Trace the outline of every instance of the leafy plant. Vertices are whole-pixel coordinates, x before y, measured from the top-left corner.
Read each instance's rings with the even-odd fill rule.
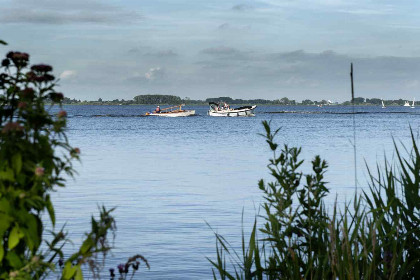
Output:
[[[79,250],[64,260],[63,248],[68,241],[66,233],[63,228],[56,232],[51,232],[51,239],[47,239],[45,232],[45,224],[41,217],[46,212],[54,228],[56,220],[54,208],[50,193],[65,185],[65,175],[74,177],[75,171],[71,162],[79,160],[80,149],[71,146],[65,134],[67,113],[62,108],[63,93],[56,91],[57,81],[52,74],[52,67],[44,64],[32,65],[29,69],[29,54],[21,52],[9,52],[1,62],[0,83],[0,279],[44,279],[53,271],[60,272],[60,279],[83,279],[83,272],[89,269],[94,279],[99,279],[105,258],[112,246],[113,238],[109,241],[109,234],[115,235],[116,226],[112,213],[113,209],[100,208],[99,219],[91,218],[91,230],[86,235]],[[62,109],[55,116],[51,112],[52,106],[58,106]],[[82,265],[87,265],[86,269],[82,269]],[[47,102],[52,105],[46,107]],[[0,44],[6,44],[3,40]]]
[[[412,138],[413,150],[407,159],[403,158],[396,145],[395,147],[398,160],[395,167],[386,162],[384,171],[379,168],[377,177],[370,173],[369,191],[361,195],[355,194],[352,204],[347,202],[342,210],[335,202],[332,213],[326,210],[324,200],[329,191],[324,180],[328,164],[317,155],[312,162],[312,174],[303,174],[299,169],[304,161],[299,159],[301,149],[285,145],[280,152],[275,137],[280,130],[272,132],[269,122],[264,121],[265,139],[273,153],[268,166],[269,171],[275,180],[266,184],[262,179],[258,185],[264,196],[262,207],[264,220],[258,232],[256,219],[248,243],[242,233],[242,252],[238,253],[221,235],[216,234],[216,261],[210,260],[214,268],[213,273],[214,279],[293,279],[416,279],[420,277],[420,255],[419,248],[420,234],[419,215],[420,199],[419,195],[420,175],[420,155],[413,133]],[[228,264],[226,258],[231,259]]]

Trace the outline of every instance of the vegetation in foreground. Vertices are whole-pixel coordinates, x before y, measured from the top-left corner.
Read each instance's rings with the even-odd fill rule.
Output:
[[[385,161],[383,169],[378,165],[376,177],[369,171],[370,176],[369,189],[360,195],[356,193],[352,202],[347,204],[342,208],[335,204],[332,212],[327,210],[324,201],[329,191],[324,177],[328,164],[317,155],[312,162],[312,174],[303,174],[299,169],[304,161],[299,159],[300,148],[284,146],[281,150],[274,139],[279,130],[272,132],[268,122],[263,122],[266,134],[264,135],[273,155],[269,162],[268,168],[275,181],[268,183],[261,180],[258,185],[264,196],[262,207],[262,226],[255,222],[249,238],[242,235],[242,251],[236,251],[223,236],[216,234],[216,259],[212,261],[214,279],[420,279],[420,199],[419,195],[420,175],[420,155],[414,135],[412,134],[412,149],[405,158],[395,145],[396,159],[395,165]]]
[[[9,52],[1,62],[0,81],[0,279],[44,279],[54,277],[65,280],[70,279],[83,279],[84,274],[88,274],[94,279],[100,279],[107,255],[111,249],[115,235],[116,225],[111,209],[100,207],[98,217],[91,216],[91,229],[86,233],[80,248],[71,255],[64,254],[65,245],[70,242],[64,228],[55,230],[56,217],[50,193],[65,185],[64,175],[73,176],[75,172],[71,162],[79,160],[80,150],[71,146],[65,134],[67,114],[63,109],[53,116],[50,111],[54,105],[61,107],[64,96],[55,90],[57,82],[53,75],[51,66],[41,64],[29,66],[29,54],[20,52]],[[126,263],[118,265],[118,270],[110,270],[111,279],[126,279],[139,270],[140,261],[149,267],[146,259],[140,255],[132,256]],[[46,235],[46,223],[42,218],[44,213],[48,215],[53,227]],[[49,107],[45,105],[47,101],[53,103]],[[6,43],[0,40],[0,44]]]
[[[329,191],[324,180],[327,164],[318,156],[312,161],[313,173],[304,175],[299,169],[303,162],[299,159],[300,149],[285,146],[281,151],[274,138],[278,131],[272,132],[269,123],[264,122],[266,140],[273,153],[268,168],[275,181],[268,183],[260,180],[259,187],[264,195],[262,227],[257,228],[256,221],[247,242],[242,235],[242,252],[236,252],[222,236],[216,234],[217,246],[217,259],[212,261],[214,278],[229,279],[420,279],[420,199],[419,195],[420,173],[420,155],[415,139],[412,134],[413,150],[404,158],[396,147],[397,161],[395,165],[385,162],[384,169],[378,168],[376,177],[372,175],[368,191],[354,197],[353,202],[348,204],[342,209],[335,205],[332,213],[328,212],[323,201]],[[34,65],[29,68],[29,54],[10,51],[1,63],[0,86],[0,279],[45,279],[54,275],[61,279],[83,279],[85,273],[89,273],[93,279],[101,278],[105,258],[111,249],[116,227],[111,211],[101,206],[99,216],[91,218],[91,229],[87,232],[80,248],[68,257],[62,253],[65,246],[69,241],[63,227],[57,231],[54,227],[56,219],[50,192],[65,186],[64,174],[74,176],[72,162],[79,159],[80,150],[70,145],[65,134],[66,122],[66,113],[63,109],[56,115],[49,114],[53,105],[62,106],[64,98],[63,94],[55,90],[57,82],[49,65]],[[140,261],[148,267],[147,259],[137,254],[109,272],[111,279],[127,279],[139,270]],[[53,228],[47,238],[46,225],[41,218],[44,213],[48,214]],[[50,107],[45,106],[46,102],[52,103]]]

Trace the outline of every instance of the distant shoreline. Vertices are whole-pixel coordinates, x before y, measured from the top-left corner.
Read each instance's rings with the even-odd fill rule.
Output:
[[[148,94],[150,95],[138,95],[130,100],[119,99],[109,100],[103,100],[100,98],[96,101],[92,101],[71,99],[66,97],[62,103],[66,105],[151,105],[155,106],[160,105],[175,105],[184,104],[187,106],[203,106],[207,105],[211,102],[213,103],[228,104],[232,106],[250,105],[279,106],[352,106],[353,104],[359,106],[382,106],[382,102],[387,106],[402,106],[408,102],[411,105],[420,105],[420,103],[404,99],[390,100],[384,100],[377,98],[370,98],[356,97],[353,101],[346,101],[341,103],[328,100],[323,100],[319,101],[306,99],[299,102],[295,100],[284,97],[280,99],[271,100],[263,99],[236,99],[229,97],[206,98],[205,100],[194,100],[187,97],[182,99],[180,96],[170,95]]]
[[[164,106],[176,105],[174,104],[119,104],[113,104],[103,102],[105,103],[63,103],[63,105],[70,106],[68,105],[77,106],[157,106],[155,105]],[[283,106],[292,107],[318,107],[318,105],[309,105],[297,104],[293,105],[287,104],[286,105],[282,104],[263,104],[253,103],[252,105],[272,107],[285,107]],[[328,107],[350,107],[354,105],[350,104],[335,104],[333,105],[324,105],[319,108]],[[356,104],[353,106],[366,107],[379,107],[382,105],[368,104]],[[185,104],[185,106],[208,106],[208,104]],[[251,103],[246,103],[242,104],[234,104],[232,107],[247,105],[250,105]],[[400,105],[387,105],[387,107],[404,107],[406,106]],[[51,105],[48,102],[47,105]],[[409,108],[411,107],[406,107]]]

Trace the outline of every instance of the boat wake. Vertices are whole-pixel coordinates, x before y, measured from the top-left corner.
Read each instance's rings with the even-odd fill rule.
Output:
[[[322,111],[324,112],[308,111],[273,111],[271,112],[261,112],[258,114],[324,114],[343,115],[363,114],[403,114],[420,115],[420,113],[416,113],[403,111],[385,112],[353,112],[330,112]]]

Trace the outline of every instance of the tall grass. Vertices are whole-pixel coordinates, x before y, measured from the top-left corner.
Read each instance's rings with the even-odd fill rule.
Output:
[[[336,202],[329,212],[323,201],[329,192],[324,177],[328,164],[317,155],[312,161],[312,173],[304,174],[300,170],[303,160],[299,159],[301,148],[284,146],[281,150],[275,141],[275,137],[279,130],[272,131],[269,122],[263,122],[265,130],[264,136],[273,154],[268,166],[269,171],[273,178],[272,182],[260,181],[258,185],[264,196],[262,205],[261,226],[255,221],[251,234],[247,237],[242,233],[242,250],[238,253],[223,236],[216,234],[216,259],[211,261],[214,279],[420,279],[420,199],[419,195],[420,175],[420,156],[415,137],[411,133],[412,151],[404,157],[395,144],[397,158],[395,165],[386,161],[383,170],[378,165],[376,176],[369,170],[370,179],[367,191],[355,195],[352,201],[339,208]]]

